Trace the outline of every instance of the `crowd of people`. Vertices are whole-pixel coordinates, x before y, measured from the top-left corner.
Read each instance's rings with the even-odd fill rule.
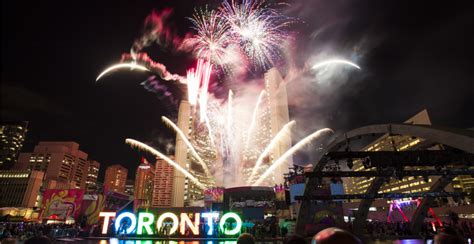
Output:
[[[0,223],[0,243],[15,243],[18,241],[24,241],[24,243],[48,243],[57,238],[66,237],[72,238],[84,235],[83,230],[78,225],[55,224],[25,223],[22,222],[18,223]]]
[[[367,235],[374,239],[378,239],[410,237],[410,236],[417,237],[430,238],[441,232],[446,229],[448,229],[453,232],[460,236],[470,237],[474,236],[474,223],[466,221],[462,221],[457,223],[451,222],[443,222],[439,224],[435,222],[425,222],[422,226],[420,233],[410,233],[410,224],[406,222],[389,223],[387,222],[373,221],[371,222],[367,222],[366,227]]]
[[[0,223],[0,243],[17,243],[17,241],[25,241],[25,243],[48,243],[58,238],[72,238],[94,236],[100,236],[100,226],[95,225],[87,228],[82,228],[78,225],[54,224],[24,223]],[[455,240],[474,236],[474,223],[465,221],[461,221],[454,223],[443,222],[442,225],[434,225],[428,222],[423,225],[421,232],[414,235],[410,232],[408,223],[398,223],[378,222],[375,221],[366,223],[366,238],[371,240],[380,239],[401,239],[413,236],[422,237],[426,239],[432,239],[437,237],[451,240]],[[289,220],[277,221],[273,219],[268,219],[264,221],[244,220],[241,232],[247,234],[253,238],[258,240],[274,238],[281,238],[287,243],[292,244],[303,243],[304,238],[299,238],[294,235],[294,222]],[[352,227],[350,223],[348,223],[340,229],[332,227],[324,229],[333,231],[336,229],[338,233],[327,233],[324,235],[340,234],[338,231],[351,234]],[[159,237],[171,237],[165,233],[157,233]],[[111,232],[108,236],[120,236],[120,233]],[[213,237],[220,237],[218,233]],[[325,233],[321,231],[317,234]],[[202,233],[206,233],[204,229]],[[115,228],[108,228],[112,230]]]

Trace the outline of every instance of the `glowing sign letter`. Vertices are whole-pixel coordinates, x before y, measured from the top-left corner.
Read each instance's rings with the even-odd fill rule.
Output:
[[[213,235],[213,218],[217,218],[219,217],[219,213],[215,212],[205,212],[204,214],[203,212],[201,216],[204,218],[207,218],[207,222],[208,228],[207,235]]]
[[[137,224],[136,216],[133,213],[129,212],[123,212],[116,218],[115,225],[115,229],[117,233],[119,233],[124,230],[122,229],[120,229],[122,220],[125,218],[129,218],[131,222],[131,223],[125,231],[126,234],[130,234],[134,231]]]
[[[148,235],[152,235],[153,233],[152,229],[151,229],[150,225],[152,225],[154,220],[154,215],[151,213],[150,213],[143,212],[138,214],[138,218],[137,233],[139,235],[141,235],[143,231],[143,228],[145,228],[146,232]],[[147,219],[147,221],[144,220]]]
[[[185,225],[187,224],[191,230],[194,236],[195,235],[199,235],[200,216],[200,214],[199,213],[195,213],[194,216],[194,225],[187,214],[185,213],[181,213],[180,216],[181,219],[180,224],[180,233],[183,235],[185,235]]]
[[[169,218],[173,221],[172,226],[169,233],[171,235],[175,233],[177,231],[179,223],[178,217],[174,214],[170,212],[165,212],[167,213],[164,213],[158,218],[157,223],[157,229],[160,230],[162,226],[165,219]]]
[[[116,215],[116,213],[114,212],[100,212],[99,215],[99,217],[104,217],[104,220],[102,228],[102,234],[107,234],[110,220],[110,218],[114,218]]]
[[[220,220],[219,226],[221,230],[224,230],[224,234],[227,235],[234,235],[239,233],[241,229],[242,225],[242,222],[240,217],[235,213],[230,212],[225,214],[224,214]],[[235,219],[236,224],[234,228],[230,230],[224,228],[225,223],[228,218],[232,218]]]

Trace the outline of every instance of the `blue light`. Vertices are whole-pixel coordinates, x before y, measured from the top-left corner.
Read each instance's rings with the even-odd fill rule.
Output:
[[[125,231],[126,234],[131,234],[135,230],[137,223],[136,217],[133,213],[129,212],[123,212],[117,217],[114,226],[115,224],[115,231],[118,232],[121,225],[122,220],[125,218],[129,218],[131,221],[131,223]]]

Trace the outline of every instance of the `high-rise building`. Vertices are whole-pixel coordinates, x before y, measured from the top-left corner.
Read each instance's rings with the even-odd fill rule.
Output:
[[[44,172],[39,171],[21,170],[4,170],[0,172],[0,207],[29,207],[27,208],[39,207],[40,199],[39,195],[44,175]]]
[[[175,206],[173,195],[174,189],[173,180],[175,172],[174,168],[163,159],[157,159],[155,167],[155,171],[154,186],[152,202],[152,207],[171,207]],[[170,155],[171,156],[167,156],[173,160],[174,160],[174,156]]]
[[[134,184],[134,180],[130,179],[128,179],[126,180],[125,189],[125,194],[132,196],[134,195],[135,188]]]
[[[178,170],[174,170],[173,187],[172,197],[173,199],[172,201],[173,207],[184,207],[185,189],[185,175]],[[191,106],[189,102],[185,100],[182,100],[179,105],[178,118],[177,126],[180,128],[185,135],[189,135],[190,130],[190,126],[192,123],[191,110]],[[188,151],[187,146],[182,138],[178,134],[176,137],[175,156],[175,160],[181,167],[185,168],[189,168],[188,155]]]
[[[20,153],[17,165],[15,165],[14,169],[26,169],[45,172],[44,180],[52,180],[69,183],[76,188],[85,189],[88,170],[87,154],[79,149],[79,144],[70,141],[68,142],[39,142],[31,153]]]
[[[154,185],[155,171],[155,167],[151,164],[144,158],[142,158],[142,163],[137,167],[135,179],[134,202],[134,209],[143,208],[147,208],[151,207],[152,203]]]
[[[104,187],[109,190],[121,193],[125,193],[125,186],[127,178],[128,170],[124,167],[120,165],[119,166],[118,164],[107,167],[105,174],[104,183]]]
[[[289,115],[287,95],[286,85],[280,73],[275,67],[264,74],[265,84],[265,94],[259,108],[259,116],[256,122],[258,130],[254,130],[252,134],[246,135],[246,140],[251,141],[251,145],[246,144],[243,153],[242,167],[245,178],[249,177],[256,162],[259,156],[270,142],[289,121]],[[291,136],[283,138],[277,142],[270,154],[264,160],[256,175],[251,181],[254,181],[267,170],[270,165],[287,151],[291,146]],[[293,166],[293,162],[291,158],[274,170],[274,173],[261,184],[271,186],[284,183],[283,175],[288,172],[288,169]]]
[[[20,151],[23,145],[26,136],[27,130],[28,122],[3,122],[0,126],[0,169],[6,170],[7,169],[11,169],[13,165],[17,162],[17,158]]]
[[[86,180],[86,190],[89,192],[93,192],[98,190],[97,184],[97,180],[100,168],[100,163],[94,160],[88,160],[88,172]]]
[[[207,147],[208,147],[210,142],[206,131],[196,129],[199,123],[198,124],[197,118],[192,116],[191,111],[192,111],[190,103],[183,99],[180,104],[178,115],[178,121],[177,125],[186,136],[196,144],[196,150],[201,157],[204,163],[209,167],[215,163],[216,155],[210,152]],[[173,206],[176,207],[189,206],[193,201],[202,199],[204,195],[202,190],[194,184],[191,180],[186,177],[180,171],[176,170],[174,171],[173,188]],[[203,184],[210,187],[214,186],[215,182],[213,178],[206,176],[202,167],[193,156],[189,154],[187,146],[182,138],[178,134],[176,138],[175,156],[176,162],[182,167],[187,170],[198,179]]]

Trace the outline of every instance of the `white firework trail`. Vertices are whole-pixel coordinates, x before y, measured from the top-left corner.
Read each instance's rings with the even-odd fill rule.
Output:
[[[247,180],[247,184],[248,184],[253,181],[253,179],[265,157],[266,157],[277,143],[282,139],[289,136],[291,132],[292,127],[297,123],[293,120],[283,126],[283,127],[271,141],[260,155],[255,164],[250,176]]]
[[[273,163],[258,179],[258,180],[253,183],[252,186],[257,186],[261,184],[273,171],[283,163],[291,156],[296,152],[301,149],[313,140],[317,139],[318,138],[324,133],[333,133],[333,130],[332,130],[328,128],[324,128],[317,131],[311,134],[300,141],[283,154],[282,156],[275,161]]]
[[[208,136],[209,136],[212,147],[215,147],[214,137],[211,125],[209,121],[209,119],[207,115],[208,114],[204,114],[204,118],[206,126],[208,130]]]
[[[258,112],[263,96],[266,94],[265,90],[262,90],[259,96],[254,109],[251,122],[249,128],[247,132],[247,137],[245,145],[245,149],[247,149],[249,144],[252,133],[255,126]]]
[[[232,90],[229,90],[228,96],[228,100],[227,116],[227,135],[230,136],[232,132],[232,125],[233,121],[232,120],[232,116],[233,112],[232,111],[233,107],[232,103],[233,99],[233,94]]]
[[[203,65],[204,72],[203,74],[201,84],[202,82],[202,86],[200,90],[199,100],[200,110],[200,119],[201,123],[204,121],[207,114],[208,92],[208,89],[210,81],[210,77],[212,72],[212,65],[208,62],[204,62]]]
[[[356,64],[347,60],[341,59],[330,59],[332,60],[328,60],[317,63],[311,67],[313,68],[311,69],[318,69],[324,66],[334,64],[342,64],[349,65],[356,68],[360,70],[362,68]]]
[[[139,70],[144,71],[148,71],[150,70],[143,66],[133,62],[129,63],[122,63],[113,65],[109,67],[98,75],[96,79],[96,82],[102,77],[108,73],[114,70],[122,68],[129,68],[132,70],[136,69]]]
[[[207,187],[204,185],[188,171],[180,166],[180,165],[169,158],[155,149],[139,141],[132,139],[127,139],[126,138],[125,143],[137,148],[140,149],[148,151],[158,157],[162,159],[182,173],[197,185],[200,189],[205,190]]]
[[[192,155],[196,158],[203,168],[207,177],[210,177],[211,175],[209,171],[208,167],[196,151],[192,145],[189,141],[184,133],[180,130],[178,126],[175,125],[172,121],[167,118],[163,116],[162,115],[162,119],[165,123],[173,128],[183,140],[190,150]]]

